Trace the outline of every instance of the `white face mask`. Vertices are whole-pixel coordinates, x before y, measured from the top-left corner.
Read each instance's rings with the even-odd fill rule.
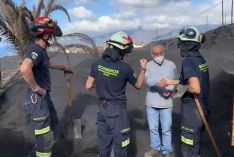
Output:
[[[158,64],[161,65],[162,64],[164,60],[164,56],[157,56],[159,57],[154,57],[154,61]]]

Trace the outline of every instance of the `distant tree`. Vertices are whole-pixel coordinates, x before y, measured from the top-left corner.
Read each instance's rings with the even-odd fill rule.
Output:
[[[43,16],[47,16],[49,17],[52,12],[58,10],[63,11],[66,15],[69,21],[71,21],[70,17],[67,10],[62,6],[55,3],[55,0],[39,0],[38,4],[33,6],[33,10],[31,12],[26,6],[26,1],[22,0],[21,6],[17,6],[12,0],[0,0],[0,33],[2,37],[6,37],[4,38],[9,41],[15,48],[17,53],[23,58],[26,51],[26,49],[29,43],[33,40],[31,35],[30,34],[29,23],[35,19],[36,17]],[[92,46],[91,49],[89,46],[80,44],[80,48],[86,50],[92,50],[92,53],[91,51],[87,51],[87,53],[96,54],[98,53],[97,50],[96,46],[92,40],[92,39],[87,36],[87,35],[79,33],[81,38],[85,37],[84,39],[88,42],[90,42]],[[56,43],[56,39],[54,45],[59,45],[60,47],[63,46],[58,43]]]

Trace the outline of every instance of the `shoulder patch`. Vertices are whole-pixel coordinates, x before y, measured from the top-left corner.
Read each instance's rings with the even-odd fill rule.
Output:
[[[35,59],[39,56],[38,55],[36,52],[32,52],[31,55],[32,59],[36,60]]]
[[[198,65],[201,72],[206,72],[208,69],[208,65],[209,64],[206,63]]]

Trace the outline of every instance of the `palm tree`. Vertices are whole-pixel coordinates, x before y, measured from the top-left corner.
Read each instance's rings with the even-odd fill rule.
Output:
[[[33,21],[36,17],[42,16],[50,16],[51,13],[58,10],[63,11],[66,15],[69,21],[71,21],[68,13],[66,9],[62,6],[55,3],[55,0],[47,0],[45,3],[45,0],[39,0],[37,6],[33,5],[33,11],[31,12],[26,6],[26,1],[22,0],[22,4],[20,6],[16,6],[16,4],[11,0],[1,0],[0,3],[0,30],[1,36],[5,37],[15,48],[18,54],[23,58],[26,51],[26,49],[28,45],[32,40],[30,33],[29,24],[28,26],[29,21]],[[94,43],[91,38],[90,39],[87,35],[80,33],[79,32],[80,37],[87,41],[89,43],[91,43],[92,47],[85,45],[80,44],[80,48],[84,49],[86,52],[92,54],[97,55],[98,53],[96,45]],[[56,41],[55,39],[55,45],[60,45]],[[71,37],[73,36],[75,35],[71,35]],[[62,46],[61,44],[60,47]],[[70,45],[73,46],[75,45]]]
[[[27,48],[30,42],[33,40],[30,34],[30,30],[29,25],[30,21],[34,21],[34,19],[40,16],[49,16],[54,11],[58,10],[63,11],[66,15],[69,21],[71,21],[68,13],[66,9],[62,6],[55,3],[55,0],[39,0],[38,4],[33,6],[33,10],[31,12],[26,6],[26,0],[22,0],[20,7],[16,5],[13,0],[0,0],[0,33],[1,37],[3,37],[13,45],[18,55],[23,59]],[[71,34],[66,36],[71,37],[77,36],[81,38],[87,42],[87,43],[91,43],[91,47],[87,45],[81,44],[70,44],[65,47],[54,38],[54,42],[52,46],[56,47],[63,51],[66,55],[66,49],[69,49],[71,47],[79,48],[85,50],[86,53],[96,56],[98,55],[98,51],[96,46],[92,39],[86,35],[81,33]]]
[[[23,2],[21,6],[16,6],[14,2],[10,0],[4,0],[0,1],[0,12],[1,10],[0,17],[0,26],[1,36],[4,36],[15,48],[20,56],[22,56],[25,51],[28,44],[31,39],[30,33],[29,29],[27,25],[27,18],[31,20],[33,20],[32,14],[30,12],[25,6]]]

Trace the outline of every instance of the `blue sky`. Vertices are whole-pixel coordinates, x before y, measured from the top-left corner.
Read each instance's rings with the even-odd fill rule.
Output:
[[[205,24],[206,16],[210,17],[208,23],[217,24],[221,24],[221,5],[220,5],[213,9],[200,15],[199,13],[209,9],[214,5],[221,2],[221,0],[55,0],[55,3],[59,4],[67,8],[72,20],[71,24],[62,12],[57,11],[52,14],[52,18],[56,18],[60,25],[64,34],[79,32],[87,34],[97,40],[104,40],[99,38],[101,35],[104,38],[111,33],[122,30],[133,32],[137,39],[150,40],[150,35],[155,34],[155,32],[164,33],[167,31],[181,27],[185,25],[200,25]],[[227,14],[227,19],[229,19],[230,7],[231,0],[224,0],[225,5],[224,9]],[[6,45],[6,42],[1,42],[0,50],[1,52],[0,57],[3,51],[9,51],[9,45]],[[38,0],[26,0],[27,6],[31,9],[33,4],[37,4]],[[13,0],[19,5],[22,0]]]
[[[204,23],[205,15],[200,18],[193,18],[198,14],[204,10],[208,9],[213,5],[222,1],[220,0],[68,0],[55,0],[55,3],[62,5],[68,10],[71,16],[72,21],[70,24],[63,13],[59,11],[54,12],[52,16],[58,20],[65,34],[79,31],[90,35],[93,34],[102,35],[106,33],[110,33],[120,29],[128,30],[132,31],[141,28],[144,30],[151,30],[174,27],[175,26],[186,25],[195,23],[200,24]],[[214,9],[207,13],[210,17],[210,23],[214,23],[221,22],[217,20],[217,15],[215,15],[220,9]],[[30,9],[33,4],[37,4],[38,0],[27,0],[27,4]],[[15,0],[16,4],[20,4],[22,0]],[[227,4],[231,0],[224,0]]]

